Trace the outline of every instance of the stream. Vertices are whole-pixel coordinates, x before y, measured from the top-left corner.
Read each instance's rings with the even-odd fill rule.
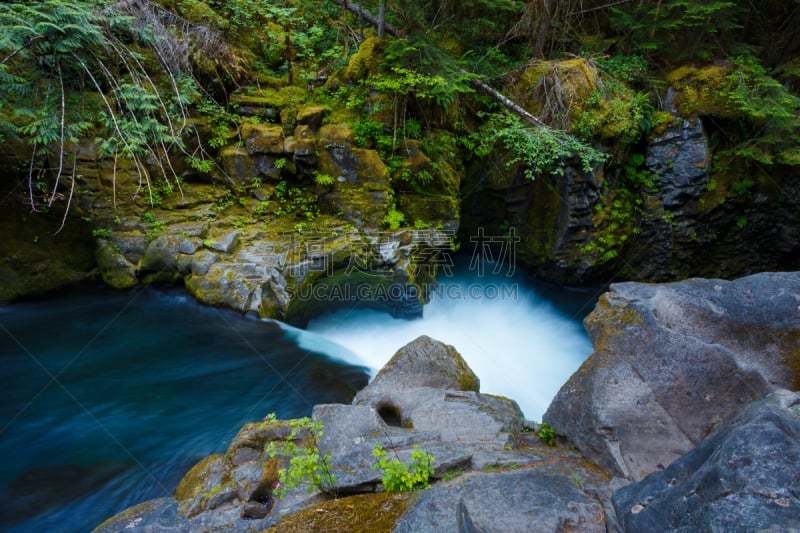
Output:
[[[559,388],[591,352],[591,345],[579,322],[596,302],[596,293],[537,286],[519,274],[474,272],[462,265],[439,282],[421,320],[400,320],[369,309],[341,309],[313,320],[305,330],[203,306],[179,288],[140,287],[127,293],[93,285],[80,285],[51,296],[0,307],[0,488],[4,504],[0,509],[0,530],[12,532],[45,531],[87,531],[132,504],[171,494],[186,471],[203,456],[224,451],[241,426],[274,411],[279,418],[308,416],[314,404],[345,402],[403,345],[423,333],[455,346],[480,378],[482,391],[517,399],[527,418],[538,420]]]

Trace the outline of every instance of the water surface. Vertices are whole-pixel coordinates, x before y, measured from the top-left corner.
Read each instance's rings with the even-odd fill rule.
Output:
[[[303,349],[277,325],[243,317],[237,313],[201,306],[180,289],[141,288],[130,292],[83,286],[54,297],[0,307],[0,487],[4,504],[0,509],[0,531],[86,531],[130,505],[172,493],[181,477],[195,462],[209,454],[224,451],[242,424],[274,411],[281,419],[308,415],[316,403],[348,402],[354,391],[366,384],[367,370],[312,350]]]

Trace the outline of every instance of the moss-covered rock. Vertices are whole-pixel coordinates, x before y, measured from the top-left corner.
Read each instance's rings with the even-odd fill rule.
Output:
[[[367,78],[370,74],[375,72],[382,58],[383,48],[383,41],[375,37],[371,37],[364,40],[359,47],[358,52],[351,57],[346,68],[343,73],[344,79],[351,83],[356,83]]]
[[[110,286],[119,289],[125,289],[130,288],[138,284],[137,268],[125,258],[123,254],[111,243],[104,239],[98,239],[95,256],[100,273],[104,282]]]
[[[246,149],[238,146],[226,146],[220,150],[219,158],[225,171],[225,182],[236,187],[244,186],[249,184],[261,173],[256,162],[250,155]]]
[[[741,114],[730,103],[727,94],[730,88],[730,81],[729,77],[733,70],[732,65],[714,65],[698,66],[683,66],[669,73],[666,79],[677,92],[675,104],[679,112],[684,116],[711,115],[722,117],[734,117]]]
[[[296,120],[298,125],[307,126],[312,131],[316,131],[320,128],[325,117],[330,113],[330,109],[328,106],[320,105],[302,107],[297,113]]]
[[[83,221],[70,217],[61,233],[55,234],[61,224],[61,217],[56,213],[31,213],[30,208],[17,203],[15,195],[6,195],[4,200],[0,203],[0,251],[0,302],[8,302],[22,297],[41,294],[89,277],[94,267],[94,244],[90,227]]]
[[[283,128],[279,126],[264,124],[253,124],[245,123],[241,129],[241,134],[248,154],[252,155],[261,154],[280,154],[284,153],[285,143]]]

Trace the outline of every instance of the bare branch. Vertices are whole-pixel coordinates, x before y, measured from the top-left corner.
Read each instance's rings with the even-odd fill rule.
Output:
[[[56,63],[59,78],[60,94],[61,98],[60,121],[59,148],[59,162],[52,193],[48,202],[48,207],[51,207],[55,198],[61,174],[63,170],[63,156],[65,129],[65,117],[66,113],[65,104],[65,91],[60,63],[58,60]]]

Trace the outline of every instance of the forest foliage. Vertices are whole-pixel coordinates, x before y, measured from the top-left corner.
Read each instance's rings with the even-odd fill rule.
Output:
[[[446,149],[462,161],[487,155],[496,144],[508,151],[510,163],[522,165],[527,177],[559,172],[576,157],[587,168],[608,159],[593,146],[599,140],[611,140],[624,146],[611,156],[627,158],[639,142],[664,122],[663,99],[667,87],[699,91],[694,101],[681,101],[684,111],[709,118],[727,132],[719,147],[733,157],[768,166],[800,164],[800,58],[800,1],[686,0],[605,1],[593,0],[445,0],[438,2],[386,0],[364,0],[359,6],[385,23],[394,34],[375,44],[376,27],[349,9],[355,2],[324,0],[161,0],[82,1],[31,0],[0,4],[0,139],[24,144],[30,151],[26,170],[29,201],[34,209],[71,199],[77,146],[82,138],[94,139],[102,158],[131,160],[146,193],[154,173],[179,185],[169,157],[187,157],[198,168],[211,169],[214,154],[205,153],[201,142],[191,142],[187,118],[200,115],[216,120],[222,129],[240,119],[227,105],[231,93],[251,87],[297,85],[309,91],[309,100],[346,102],[349,119],[365,144],[379,147],[390,168],[395,171],[399,139],[419,139],[429,154]],[[514,90],[529,73],[538,73],[530,85],[544,103],[530,120],[475,87],[490,85],[520,103]],[[592,76],[582,90],[564,64],[577,61]],[[718,88],[711,97],[702,94],[704,85]],[[414,186],[423,186],[429,177],[421,176]]]

